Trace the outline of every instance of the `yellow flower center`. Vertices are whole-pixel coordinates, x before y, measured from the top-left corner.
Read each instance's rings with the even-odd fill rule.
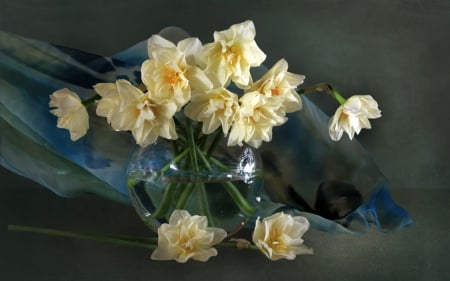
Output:
[[[187,254],[194,252],[196,249],[196,245],[193,243],[192,238],[196,236],[196,231],[192,229],[191,229],[180,235],[178,242],[179,247]]]
[[[237,64],[240,60],[241,56],[241,49],[234,45],[233,46],[224,48],[222,50],[222,55],[228,64],[229,65],[233,65]]]
[[[182,80],[181,76],[180,78],[180,73],[171,68],[166,67],[164,70],[164,81],[168,84],[177,84],[181,82]]]
[[[282,233],[277,229],[279,228],[273,228],[270,232],[269,237],[269,241],[267,242],[270,247],[276,251],[283,251],[287,250],[287,246],[285,245],[284,241],[281,236]]]
[[[279,88],[277,87],[272,89],[271,88],[271,92],[272,96],[279,96],[281,94]]]

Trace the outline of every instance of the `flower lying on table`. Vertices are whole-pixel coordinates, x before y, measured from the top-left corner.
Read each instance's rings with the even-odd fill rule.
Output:
[[[264,218],[262,222],[258,219],[253,233],[253,240],[256,245],[269,259],[276,260],[285,258],[290,260],[295,259],[296,255],[305,254],[312,254],[312,249],[309,248],[303,245],[303,241],[301,238],[305,232],[309,229],[309,223],[306,218],[299,216],[294,217],[281,212],[268,217]]]
[[[201,261],[206,261],[212,256],[217,256],[217,250],[211,247],[226,238],[227,234],[225,230],[218,228],[207,227],[208,223],[206,216],[191,216],[186,210],[175,210],[170,217],[168,224],[162,224],[158,230],[158,246],[152,255],[152,259],[159,260],[175,260],[184,263],[190,258]]]
[[[298,216],[293,217],[283,213],[277,213],[270,217],[265,218],[261,224],[258,219],[253,234],[253,241],[255,245],[244,239],[231,239],[227,242],[221,242],[228,236],[224,229],[208,227],[207,217],[195,215],[191,216],[186,210],[175,210],[172,214],[168,223],[162,224],[158,230],[158,239],[113,235],[88,234],[41,228],[28,227],[11,225],[7,228],[11,231],[23,231],[80,239],[92,240],[145,248],[154,250],[151,256],[152,260],[174,260],[183,264],[190,259],[206,262],[210,257],[217,255],[217,250],[213,247],[259,250],[272,260],[285,259],[294,260],[296,255],[313,254],[312,250],[303,244],[302,236],[309,229],[309,223],[304,217]]]
[[[82,102],[76,94],[68,89],[59,90],[53,93],[49,105],[52,113],[58,117],[58,127],[68,129],[74,142],[87,133],[89,125],[86,107],[95,103],[97,115],[106,118],[107,123],[116,131],[130,131],[137,144],[142,147],[150,146],[160,138],[170,140],[173,148],[173,158],[162,168],[157,177],[165,177],[164,173],[173,165],[191,169],[190,173],[202,171],[208,172],[221,171],[226,168],[212,153],[217,148],[217,140],[227,136],[226,146],[248,146],[259,148],[263,143],[272,141],[272,129],[287,122],[286,114],[296,112],[302,108],[301,94],[317,91],[326,91],[341,104],[329,122],[329,133],[332,140],[338,141],[345,131],[351,139],[364,128],[371,128],[369,120],[381,117],[377,102],[370,96],[355,96],[345,99],[329,84],[321,84],[298,89],[305,79],[303,75],[288,72],[288,63],[282,58],[260,77],[255,80],[250,71],[252,67],[260,67],[266,56],[255,42],[255,28],[252,20],[233,25],[227,30],[214,33],[214,42],[203,45],[198,38],[186,38],[176,44],[154,34],[148,41],[149,58],[141,64],[141,83],[136,85],[125,79],[93,85],[96,95]],[[190,259],[205,261],[218,253],[214,247],[226,247],[260,249],[270,260],[293,259],[300,254],[312,254],[312,250],[303,245],[302,235],[310,228],[307,218],[280,213],[261,219],[257,218],[253,234],[253,244],[241,239],[222,242],[227,236],[227,232],[215,226],[208,210],[201,216],[184,211],[187,196],[196,187],[204,197],[204,183],[187,184],[178,182],[166,181],[168,187],[160,205],[152,215],[156,218],[171,217],[158,228],[157,248],[152,239],[135,239],[109,236],[107,241],[155,249],[151,258],[158,260],[175,260],[182,263]],[[255,209],[244,199],[230,178],[222,187],[227,190],[236,204],[246,216],[251,216]],[[174,195],[173,187],[185,187],[180,195]],[[71,235],[78,238],[90,238],[90,236]],[[13,230],[27,230],[12,226]],[[134,181],[127,184],[133,188]],[[43,232],[52,235],[52,230]]]
[[[270,259],[275,260],[283,258],[288,259],[295,259],[296,255],[305,254],[312,254],[312,250],[303,245],[302,235],[309,229],[309,223],[305,218],[299,216],[295,217],[282,213],[277,213],[270,217],[264,219],[263,225],[257,220],[253,235],[253,241],[256,247],[246,240],[231,240],[227,243],[219,243],[228,236],[223,229],[207,227],[207,218],[203,216],[191,216],[186,210],[175,210],[172,214],[168,224],[163,224],[158,230],[158,246],[152,255],[152,259],[159,260],[173,260],[184,263],[190,258],[201,261],[206,261],[212,256],[218,255],[216,249],[211,247],[215,245],[242,248],[259,249]]]

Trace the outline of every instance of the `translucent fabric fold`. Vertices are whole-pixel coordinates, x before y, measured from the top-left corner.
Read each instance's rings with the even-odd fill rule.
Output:
[[[129,204],[126,169],[132,153],[138,146],[128,132],[115,132],[102,117],[90,113],[90,128],[87,135],[77,141],[72,142],[67,131],[56,127],[57,118],[48,112],[49,95],[58,89],[67,88],[79,94],[83,100],[95,95],[92,85],[101,82],[112,82],[121,77],[135,84],[140,83],[140,64],[148,58],[145,40],[109,58],[18,36],[0,31],[1,165],[15,173],[33,180],[62,196],[71,197],[86,193],[92,193],[113,200]],[[313,228],[336,233],[365,233],[373,223],[382,231],[389,231],[411,224],[411,219],[406,210],[396,205],[389,194],[388,181],[381,173],[370,156],[358,142],[345,140],[334,142],[328,136],[328,117],[306,97],[302,97],[304,106],[302,110],[290,115],[286,124],[274,130],[272,142],[263,145],[260,149],[264,164],[264,189],[255,217],[249,220],[250,224],[259,216],[263,217],[280,210],[306,216],[310,221]],[[184,37],[186,33],[176,28],[167,28],[159,34],[175,42]]]

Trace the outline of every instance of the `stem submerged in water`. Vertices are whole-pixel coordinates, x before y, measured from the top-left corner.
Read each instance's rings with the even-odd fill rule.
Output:
[[[169,183],[166,188],[161,202],[157,209],[154,212],[151,216],[155,218],[161,218],[167,215],[169,209],[171,204],[173,195],[178,184],[173,183]]]
[[[198,132],[195,132],[194,128],[200,128],[192,123],[192,120],[186,119],[184,129],[186,136],[184,142],[171,141],[172,154],[174,158],[163,166],[154,177],[148,179],[154,181],[159,185],[168,185],[166,186],[161,186],[163,193],[158,202],[151,203],[157,208],[152,212],[153,206],[149,213],[144,217],[150,219],[168,217],[170,212],[176,209],[191,209],[186,205],[191,205],[190,198],[194,192],[198,197],[194,209],[200,211],[201,214],[207,216],[211,224],[214,224],[214,217],[210,209],[216,207],[209,204],[212,191],[206,190],[206,185],[210,182],[222,183],[223,189],[217,188],[218,192],[228,193],[231,199],[241,212],[247,216],[251,216],[255,211],[253,207],[247,200],[232,181],[241,180],[240,175],[234,175],[236,167],[230,167],[212,155],[218,147],[220,140],[223,139],[223,133],[220,131],[215,132],[213,141],[208,140],[208,135],[203,135]],[[138,182],[133,179],[129,179],[128,184],[129,190],[133,189]],[[149,198],[152,202],[155,198]],[[149,193],[148,197],[153,197]]]
[[[224,181],[223,185],[236,204],[245,215],[250,216],[254,214],[255,210],[255,208],[249,204],[249,202],[243,197],[241,193],[233,183],[229,181]]]

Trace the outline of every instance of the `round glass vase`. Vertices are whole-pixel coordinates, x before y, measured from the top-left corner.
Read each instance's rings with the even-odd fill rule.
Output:
[[[131,200],[137,212],[146,225],[156,232],[161,223],[167,222],[174,209],[185,209],[192,215],[207,216],[209,226],[223,228],[230,235],[240,230],[256,209],[262,184],[262,162],[256,150],[248,146],[238,146],[230,147],[226,146],[226,139],[222,137],[220,141],[210,143],[201,141],[187,145],[182,140],[172,141],[161,139],[148,147],[138,149],[134,154],[129,164],[128,171],[128,187]]]

